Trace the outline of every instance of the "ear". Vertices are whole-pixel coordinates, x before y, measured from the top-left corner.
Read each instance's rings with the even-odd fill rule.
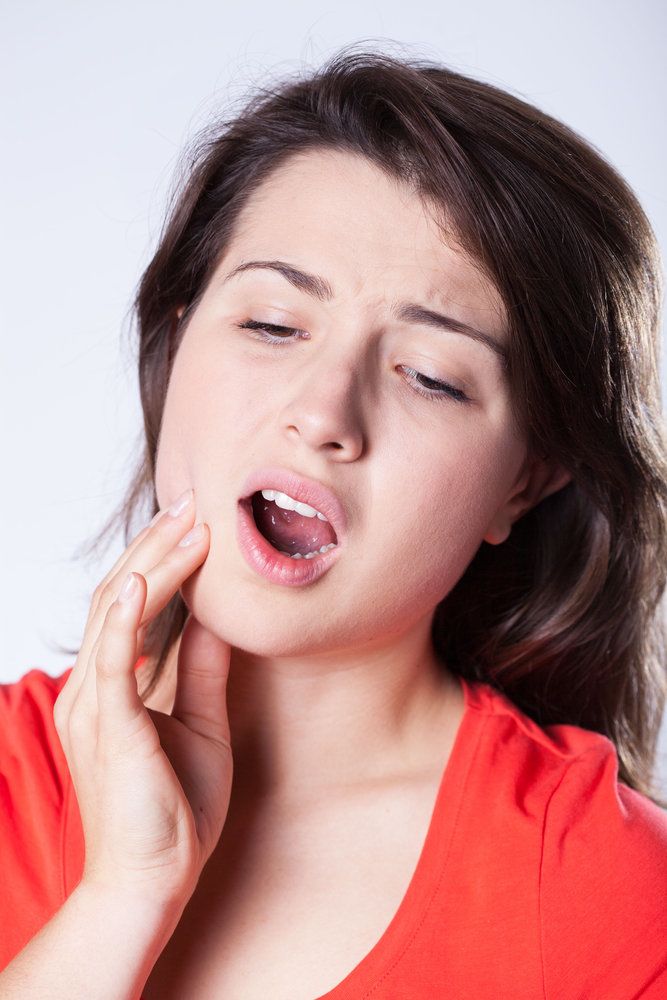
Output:
[[[185,309],[185,305],[180,305],[176,310],[176,315],[178,319],[179,321]]]
[[[501,544],[509,537],[513,523],[548,496],[556,492],[569,483],[572,478],[571,473],[562,466],[546,458],[531,460],[520,476],[505,504],[496,513],[483,539],[490,544]]]

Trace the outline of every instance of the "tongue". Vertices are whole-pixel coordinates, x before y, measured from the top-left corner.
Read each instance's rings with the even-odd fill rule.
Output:
[[[317,517],[308,518],[295,511],[281,508],[274,501],[265,499],[259,491],[252,498],[252,506],[255,522],[262,535],[277,549],[292,555],[298,552],[304,555],[336,541],[336,536],[330,524]]]

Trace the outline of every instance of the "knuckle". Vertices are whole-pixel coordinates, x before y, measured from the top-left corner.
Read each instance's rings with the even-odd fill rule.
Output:
[[[108,580],[103,588],[101,596],[101,603],[105,607],[112,603],[117,595],[118,583],[115,577],[109,580]]]
[[[109,647],[107,643],[102,642],[99,647],[95,656],[95,671],[101,677],[114,677],[118,672],[118,667],[116,661],[116,657],[113,652]]]
[[[92,722],[89,716],[89,713],[85,712],[82,705],[78,706],[75,704],[68,716],[67,725],[67,731],[71,739],[80,742],[89,738],[92,730]]]
[[[67,728],[68,719],[70,714],[70,707],[69,700],[64,697],[62,690],[54,703],[53,712],[53,719],[55,728],[59,734],[65,732]]]
[[[96,671],[102,678],[109,678],[114,676],[117,671],[114,660],[115,659],[104,645],[101,645],[95,657],[95,663]]]
[[[124,624],[124,619],[121,613],[121,609],[116,600],[117,594],[112,594],[103,609],[103,614],[100,633],[97,642],[98,647],[108,641],[104,638],[109,635],[110,631],[113,635],[115,629],[123,628]]]
[[[99,598],[96,608],[101,609],[106,612],[116,599],[119,588],[119,581],[117,577],[106,578],[100,586]]]

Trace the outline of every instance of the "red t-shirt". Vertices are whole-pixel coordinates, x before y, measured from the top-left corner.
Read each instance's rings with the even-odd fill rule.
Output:
[[[418,863],[398,909],[370,952],[326,996],[326,1000],[466,1000],[537,1000],[664,1000],[667,996],[667,813],[618,780],[617,755],[609,738],[568,724],[540,728],[490,685],[461,681],[467,705],[440,786]],[[84,844],[78,806],[52,716],[53,704],[71,670],[55,678],[33,668],[15,683],[0,686],[0,969],[5,967],[61,905],[82,876]]]

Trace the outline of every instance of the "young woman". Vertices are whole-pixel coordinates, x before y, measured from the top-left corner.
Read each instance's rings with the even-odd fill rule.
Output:
[[[656,740],[665,698],[664,592],[667,567],[667,456],[657,371],[661,263],[650,226],[632,191],[600,155],[568,128],[512,95],[429,62],[342,51],[318,71],[253,96],[236,116],[211,127],[198,142],[136,299],[145,450],[121,512],[128,547],[95,590],[76,663],[59,678],[35,669],[1,690],[2,873],[0,996],[119,1000],[223,997],[227,1000],[498,998],[626,1000],[667,996],[667,817],[654,782]],[[156,516],[130,543],[143,497]]]

